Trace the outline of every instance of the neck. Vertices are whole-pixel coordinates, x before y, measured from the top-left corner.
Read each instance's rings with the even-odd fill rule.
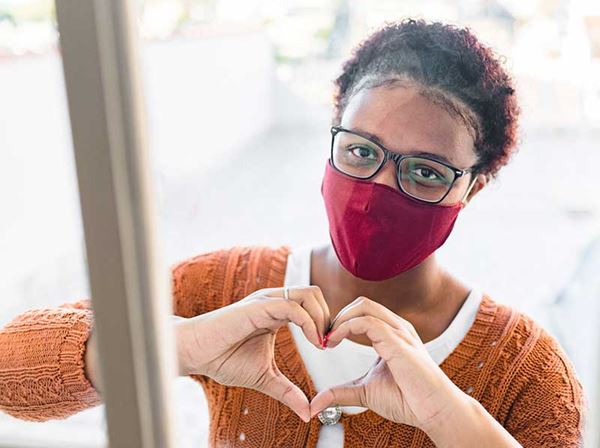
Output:
[[[368,281],[352,276],[340,263],[330,243],[314,250],[312,256],[311,283],[318,285],[322,290],[333,317],[345,306],[360,296],[364,296],[381,304],[395,313],[410,321],[417,327],[422,327],[424,332],[434,335],[446,326],[461,306],[468,293],[468,289],[450,276],[437,262],[433,254],[413,269],[385,281]],[[426,328],[431,324],[436,328]]]

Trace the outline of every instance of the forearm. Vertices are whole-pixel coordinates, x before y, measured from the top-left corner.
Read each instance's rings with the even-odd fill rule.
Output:
[[[188,348],[186,341],[190,336],[190,330],[188,320],[179,316],[172,316],[174,327],[178,364],[177,368],[178,374],[184,376],[189,374],[188,359],[189,359]],[[101,384],[98,351],[95,332],[92,330],[86,344],[84,359],[84,370],[87,378],[95,389],[100,393],[101,391]]]
[[[457,396],[455,408],[428,428],[424,430],[438,448],[456,447],[467,448],[517,448],[521,446],[502,425],[495,420],[478,401],[461,392],[463,396]]]

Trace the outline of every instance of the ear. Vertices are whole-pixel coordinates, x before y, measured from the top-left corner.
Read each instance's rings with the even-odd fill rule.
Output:
[[[471,180],[469,187],[462,202],[464,206],[468,205],[474,196],[479,192],[486,186],[488,181],[487,177],[483,174],[478,174],[475,178]]]

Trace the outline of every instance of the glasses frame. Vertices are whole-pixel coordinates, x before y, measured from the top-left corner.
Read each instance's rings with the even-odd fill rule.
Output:
[[[426,155],[414,154],[402,154],[396,153],[388,149],[359,132],[348,129],[338,125],[331,127],[330,131],[332,135],[331,141],[330,158],[332,167],[342,174],[355,178],[365,180],[369,180],[376,176],[386,164],[389,160],[393,161],[396,167],[396,181],[400,190],[409,197],[417,201],[427,204],[439,204],[446,198],[459,178],[464,176],[469,173],[475,173],[473,167],[462,169],[457,168],[447,163]],[[401,161],[407,158],[415,158],[413,157],[429,160],[443,165],[452,170],[455,176],[447,191],[442,198],[437,201],[429,201],[415,197],[406,191],[402,186],[400,179],[401,174],[400,167]],[[380,165],[373,174],[367,177],[354,176],[341,170],[335,165],[334,158],[334,146],[335,136],[340,132],[346,132],[361,137],[382,150],[384,154],[384,158]],[[465,196],[469,193],[474,183],[474,181],[469,187]]]

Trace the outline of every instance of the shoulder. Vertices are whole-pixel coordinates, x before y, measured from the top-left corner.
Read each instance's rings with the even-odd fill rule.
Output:
[[[565,351],[559,341],[529,315],[510,306],[496,302],[486,296],[487,301],[497,308],[497,319],[495,323],[499,328],[495,329],[501,332],[499,343],[502,347],[502,351],[515,362],[521,374],[530,379],[541,377],[551,371],[560,371],[571,376],[575,376],[574,369]]]
[[[171,286],[176,314],[185,317],[191,317],[211,311],[240,299],[257,289],[261,289],[277,283],[285,274],[285,267],[290,250],[288,246],[271,247],[267,246],[237,246],[200,254],[178,262],[171,266]]]
[[[509,306],[497,303],[487,297],[487,304],[496,308],[496,318],[492,326],[496,325],[499,336],[497,342],[497,351],[489,354],[495,361],[490,376],[490,388],[487,393],[503,398],[497,402],[497,414],[512,434],[518,435],[524,442],[529,437],[536,437],[537,442],[544,439],[546,446],[576,446],[583,430],[584,417],[586,406],[582,385],[569,358],[558,340],[528,315]],[[559,444],[551,443],[555,438]]]

